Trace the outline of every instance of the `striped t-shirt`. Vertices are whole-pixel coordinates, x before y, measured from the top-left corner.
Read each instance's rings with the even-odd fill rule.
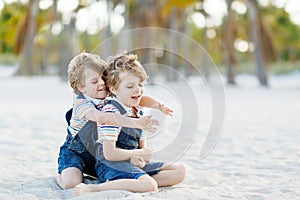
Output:
[[[117,141],[118,140],[118,136],[120,132],[122,127],[105,124],[100,124],[100,131],[98,131],[98,140],[97,142],[101,143],[105,140]],[[102,109],[103,112],[109,112],[116,113],[120,113],[120,112],[114,105],[110,104],[106,104]],[[131,116],[132,114],[132,108],[130,108],[123,106],[127,112],[123,115],[127,116]],[[142,134],[140,141],[145,139],[145,135],[143,131]]]
[[[68,128],[73,137],[81,130],[88,121],[85,117],[86,114],[91,111],[95,111],[95,106],[96,104],[101,105],[103,105],[104,100],[99,100],[91,98],[87,96],[84,96],[84,98],[81,94],[81,96],[77,96],[77,97],[74,101],[72,116],[71,121],[70,119],[70,124]],[[98,131],[99,133],[100,127],[100,123],[97,123]],[[97,108],[101,111],[102,106],[100,106]]]

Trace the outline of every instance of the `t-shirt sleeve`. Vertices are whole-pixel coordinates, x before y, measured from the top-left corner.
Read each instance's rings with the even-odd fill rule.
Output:
[[[80,119],[84,118],[88,112],[93,111],[95,110],[95,106],[90,102],[85,99],[79,99],[77,100],[76,101],[74,107],[74,111],[76,116]]]
[[[118,139],[118,137],[121,127],[117,126],[115,126],[107,124],[101,123],[102,124],[98,124],[98,142],[102,143],[105,140],[117,141]],[[105,112],[119,113],[119,112],[116,108],[116,107],[111,104],[108,104],[103,107],[102,111]]]

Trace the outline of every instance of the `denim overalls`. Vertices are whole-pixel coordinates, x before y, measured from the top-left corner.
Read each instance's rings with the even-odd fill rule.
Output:
[[[74,167],[79,169],[83,173],[96,177],[97,175],[95,171],[95,157],[96,153],[95,148],[95,144],[97,140],[97,123],[92,121],[88,121],[80,131],[73,137],[67,128],[67,135],[66,140],[62,146],[60,147],[60,151],[58,161],[58,173],[61,173],[63,169],[70,167]],[[72,114],[72,108],[66,114],[66,120],[70,126],[70,121]],[[76,98],[83,98],[85,97],[81,94]]]
[[[130,161],[109,161],[104,158],[103,149],[103,144],[98,143],[97,151],[96,171],[100,182],[106,182],[107,180],[122,179],[127,178],[136,179],[145,174],[153,175],[158,173],[159,169],[162,167],[163,163],[161,162],[152,162],[147,164],[141,169],[131,164]],[[118,136],[118,141],[115,143],[118,148],[130,150],[133,149],[138,149],[139,145],[139,141],[142,134],[142,130],[133,128],[128,128],[122,127],[122,128]],[[118,102],[113,100],[109,100],[106,104],[111,104],[117,108],[122,115],[126,114],[126,110]]]

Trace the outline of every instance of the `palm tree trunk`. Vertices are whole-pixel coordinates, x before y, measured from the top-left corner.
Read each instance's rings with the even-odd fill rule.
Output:
[[[21,55],[20,64],[18,69],[16,73],[14,74],[19,75],[33,75],[37,73],[35,69],[34,71],[33,58],[33,52],[34,38],[36,34],[37,28],[37,24],[36,20],[37,20],[38,5],[39,1],[37,0],[30,0],[28,5],[27,16],[25,20],[24,31],[25,36],[18,36],[21,37],[25,37],[24,46]]]
[[[268,86],[268,81],[265,67],[264,63],[262,45],[261,41],[260,28],[262,23],[260,19],[257,17],[259,13],[259,9],[256,0],[247,0],[248,5],[249,9],[249,13],[248,11],[250,22],[250,27],[252,39],[255,47],[255,57],[257,68],[257,74],[260,84],[264,86]]]
[[[172,71],[171,72],[167,74],[167,80],[170,81],[177,81],[178,79],[177,73],[176,73],[178,69],[178,57],[172,52],[177,52],[178,50],[178,39],[176,34],[171,34],[169,37],[171,38],[168,40],[169,44],[168,44],[170,52],[166,55],[170,55],[168,57],[169,65],[172,69]],[[177,31],[178,30],[177,21],[177,17],[178,11],[176,7],[172,8],[170,20],[170,28]]]
[[[225,41],[227,56],[227,63],[226,61],[227,69],[227,74],[226,72],[227,78],[227,83],[230,84],[234,85],[235,83],[234,64],[236,61],[235,54],[234,56],[233,39],[233,31],[234,33],[233,26],[233,18],[232,11],[231,7],[233,0],[228,0],[226,1],[227,5],[227,12],[228,14],[227,19],[225,25]]]
[[[101,53],[102,54],[100,54],[103,59],[107,59],[110,55],[111,56],[117,52],[113,53],[113,44],[112,39],[108,39],[112,36],[111,29],[111,23],[110,25],[112,10],[112,5],[110,1],[106,0],[107,11],[108,19],[108,23],[106,27],[105,26],[104,35],[104,42],[102,46]]]
[[[191,10],[188,8],[184,8],[183,13],[183,19],[181,20],[180,27],[180,32],[187,36],[190,36],[191,32],[190,31],[190,25],[187,23],[186,22]],[[184,53],[183,55],[189,55],[191,54],[191,50],[190,48],[188,39],[185,37],[180,37],[181,40],[180,43],[181,48]],[[184,59],[181,63],[183,66],[184,73],[186,77],[193,75],[193,71],[192,67],[188,65],[187,61],[189,62],[190,60],[185,61]]]
[[[122,33],[119,38],[119,49],[124,50],[131,51],[133,48],[133,41],[132,34],[130,30],[131,28],[130,19],[129,14],[130,16],[129,9],[130,4],[129,0],[126,0],[125,3],[125,7],[126,5],[124,16],[125,20],[125,24],[123,30],[126,31]]]
[[[63,32],[62,30],[59,46],[59,66],[60,66],[59,70],[59,74],[62,80],[66,81],[68,77],[67,71],[69,63],[74,56],[79,53],[79,49],[78,44],[77,46],[79,40],[76,33],[75,26],[75,18],[72,18],[69,24],[65,25]]]

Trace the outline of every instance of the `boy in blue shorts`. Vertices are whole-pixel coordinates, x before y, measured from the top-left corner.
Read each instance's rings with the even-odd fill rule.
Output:
[[[125,190],[133,192],[144,192],[157,191],[159,186],[172,186],[181,182],[186,177],[186,169],[184,165],[175,163],[171,164],[160,162],[150,162],[151,157],[145,152],[152,152],[146,145],[146,138],[141,129],[135,128],[127,128],[120,126],[116,126],[108,123],[100,125],[100,131],[98,135],[98,143],[96,161],[96,170],[100,184],[86,184],[82,183],[75,187],[75,194],[78,195],[88,192],[94,192],[106,190]],[[103,111],[107,113],[117,113],[135,118],[138,118],[141,113],[137,108],[144,94],[144,86],[147,76],[142,66],[137,60],[137,55],[128,54],[123,54],[116,57],[111,61],[107,70],[106,82],[113,97],[103,108]]]
[[[99,127],[100,123],[104,123],[129,127],[133,127],[153,131],[156,129],[152,126],[157,123],[149,116],[139,119],[133,119],[114,113],[106,113],[98,111],[104,106],[104,101],[107,96],[106,84],[102,77],[103,74],[107,67],[106,63],[97,55],[86,53],[81,53],[72,59],[68,67],[68,76],[69,82],[74,91],[77,96],[74,103],[72,112],[67,112],[70,117],[69,121],[67,120],[69,124],[67,131],[68,132],[66,140],[60,148],[58,163],[58,170],[57,183],[64,189],[68,189],[74,187],[83,181],[83,173],[96,177],[95,168],[95,150],[94,145]],[[171,114],[172,110],[164,106],[151,97],[146,97],[144,100],[144,105],[151,107],[151,105],[155,104],[157,108],[167,114]],[[150,153],[145,151],[144,154],[150,155]]]

